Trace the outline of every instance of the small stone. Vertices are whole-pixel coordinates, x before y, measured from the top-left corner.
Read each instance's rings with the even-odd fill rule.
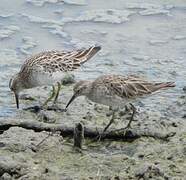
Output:
[[[174,127],[178,127],[178,125],[174,122],[173,121],[171,125]]]
[[[27,94],[22,94],[22,96],[21,94],[19,98],[23,100],[27,100],[34,101],[36,99]]]
[[[62,81],[62,85],[64,85],[73,84],[75,81],[75,76],[71,74],[69,74],[65,76]]]
[[[87,114],[82,118],[88,120],[88,121],[92,121],[91,120],[93,116],[93,114],[89,112],[87,112]]]
[[[146,172],[152,169],[152,165],[147,164],[143,164],[145,165],[141,166],[136,170],[135,175],[135,176],[140,178],[144,177],[145,173],[148,173]]]
[[[171,155],[167,157],[167,160],[172,160],[173,158],[173,156]]]
[[[99,104],[94,104],[94,110],[98,112],[98,113],[102,112],[103,108],[104,107],[97,105]]]
[[[184,86],[183,89],[184,92],[186,92],[186,86]]]
[[[109,117],[114,113],[111,111],[110,111],[106,113],[106,116]]]
[[[10,174],[6,173],[4,173],[0,178],[2,180],[11,180],[12,178]]]
[[[45,168],[44,173],[48,173],[49,171],[49,169],[47,168]]]
[[[142,158],[140,159],[144,158],[144,154],[140,154],[139,153],[138,158]]]
[[[186,118],[186,114],[185,113],[182,117],[182,118]]]
[[[161,163],[159,161],[155,161],[154,164],[157,165]]]
[[[7,146],[6,145],[4,142],[0,142],[0,148]]]
[[[119,116],[121,117],[125,115],[126,115],[126,109],[121,110],[119,112]]]

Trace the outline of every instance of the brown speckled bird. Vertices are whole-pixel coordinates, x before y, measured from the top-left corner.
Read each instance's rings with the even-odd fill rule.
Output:
[[[74,87],[74,94],[68,103],[66,107],[66,110],[70,104],[76,97],[81,96],[85,96],[92,101],[98,103],[109,106],[113,111],[112,117],[108,125],[104,128],[104,133],[113,122],[115,117],[115,112],[119,109],[117,108],[121,108],[125,107],[130,102],[133,112],[130,120],[126,128],[129,128],[134,116],[136,110],[135,108],[131,103],[137,101],[137,99],[142,98],[152,93],[161,89],[163,89],[175,86],[174,82],[150,82],[136,76],[127,76],[127,77],[119,75],[104,75],[99,77],[93,81],[81,81],[77,83]]]
[[[23,89],[27,89],[39,86],[48,85],[53,85],[53,91],[52,95],[48,98],[44,104],[44,106],[46,106],[48,102],[54,98],[54,103],[55,103],[58,97],[61,85],[60,83],[63,78],[64,78],[65,74],[66,73],[75,70],[97,53],[101,48],[100,46],[93,46],[89,48],[81,50],[77,50],[69,52],[61,51],[50,51],[42,52],[33,56],[26,60],[24,64],[23,64],[19,73],[15,74],[12,79],[10,79],[9,85],[10,89],[14,92],[16,100],[17,108],[19,108],[19,94]],[[56,92],[54,84],[57,83],[58,87]]]

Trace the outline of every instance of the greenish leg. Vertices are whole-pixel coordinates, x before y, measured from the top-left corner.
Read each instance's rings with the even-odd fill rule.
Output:
[[[47,106],[48,102],[49,102],[54,98],[55,94],[55,86],[52,86],[53,90],[52,88],[52,93],[50,97],[49,95],[49,97],[45,102],[43,105],[43,107]]]
[[[58,81],[57,84],[57,89],[56,94],[54,99],[53,104],[56,104],[59,94],[59,93],[61,89],[61,85]]]
[[[104,136],[104,134],[114,121],[115,117],[115,113],[116,113],[118,109],[113,109],[109,107],[110,110],[112,110],[112,117],[108,124],[106,126],[101,134],[97,137],[98,141],[100,141]]]
[[[114,121],[115,117],[115,114],[117,110],[112,110],[113,112],[112,111],[112,116],[110,121],[105,128],[104,127],[103,133],[106,132],[106,131]]]
[[[132,111],[133,111],[130,119],[126,127],[124,128],[126,129],[131,128],[131,123],[134,119],[134,116],[136,112],[136,109],[134,105],[130,103],[131,107],[132,107]]]

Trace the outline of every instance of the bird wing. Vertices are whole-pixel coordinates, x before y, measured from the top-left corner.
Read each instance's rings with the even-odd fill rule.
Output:
[[[138,96],[143,96],[141,95],[149,94],[161,88],[158,85],[161,83],[157,83],[149,82],[140,78],[136,76],[126,76],[126,77],[118,75],[111,75],[109,76],[105,76],[99,80],[103,82],[111,94],[112,92],[112,95],[116,95],[122,98],[134,98]]]
[[[100,46],[93,46],[87,49],[72,51],[67,52],[61,51],[48,51],[40,53],[26,60],[22,67],[20,71],[20,73],[26,71],[34,69],[35,66],[43,67],[41,68],[46,72],[52,73],[53,72],[61,71],[63,72],[72,71],[78,68],[84,63],[97,53],[101,48]]]

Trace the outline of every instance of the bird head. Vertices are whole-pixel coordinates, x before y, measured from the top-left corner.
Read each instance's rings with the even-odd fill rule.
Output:
[[[22,81],[20,81],[20,79],[19,74],[14,75],[10,80],[9,83],[9,87],[12,92],[13,90],[13,92],[15,96],[17,108],[19,108],[19,92],[23,89],[24,89]]]
[[[69,108],[68,107],[72,102],[74,100],[78,97],[81,96],[85,96],[89,94],[91,89],[91,82],[89,81],[81,81],[77,83],[76,83],[73,89],[74,93],[73,95],[67,104],[65,109]]]

